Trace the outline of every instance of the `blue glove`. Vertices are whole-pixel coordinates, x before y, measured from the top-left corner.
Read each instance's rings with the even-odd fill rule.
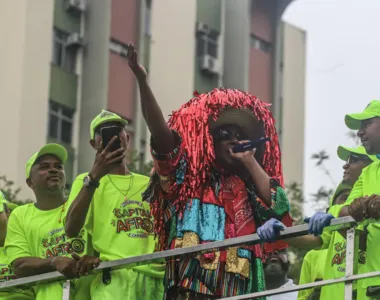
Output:
[[[276,219],[272,218],[263,225],[257,229],[257,233],[260,238],[263,242],[273,242],[279,235],[280,231],[282,231],[285,229],[285,225]]]
[[[330,214],[322,212],[316,212],[311,218],[307,218],[303,221],[309,224],[308,228],[309,234],[313,234],[316,236],[318,236],[322,234],[323,230],[325,227],[330,225],[331,220],[335,218],[335,217]]]

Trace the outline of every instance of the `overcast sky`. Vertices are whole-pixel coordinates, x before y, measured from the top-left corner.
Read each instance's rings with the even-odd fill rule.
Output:
[[[315,168],[314,163],[310,158],[312,154],[320,150],[326,150],[331,157],[330,161],[326,164],[329,169],[335,182],[339,183],[342,177],[342,168],[343,162],[339,160],[336,154],[336,149],[338,145],[354,146],[354,141],[345,136],[349,130],[344,125],[344,114],[362,111],[371,100],[380,99],[380,46],[378,18],[380,11],[380,0],[294,0],[283,16],[284,20],[307,31],[306,117],[305,174],[305,198],[310,198],[310,194],[316,192],[322,184],[332,188],[332,183],[321,171]],[[313,211],[307,207],[305,213],[310,215]]]

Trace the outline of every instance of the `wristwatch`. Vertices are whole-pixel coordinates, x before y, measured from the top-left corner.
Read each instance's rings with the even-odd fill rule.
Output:
[[[98,188],[100,184],[99,181],[95,180],[90,177],[90,175],[88,175],[84,177],[83,182],[84,186],[87,187],[91,187]]]

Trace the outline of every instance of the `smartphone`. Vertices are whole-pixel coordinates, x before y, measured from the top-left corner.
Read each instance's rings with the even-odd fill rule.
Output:
[[[117,140],[113,142],[113,143],[110,148],[110,152],[112,152],[121,148],[121,143],[119,135],[121,130],[122,129],[118,126],[108,126],[107,127],[103,127],[100,131],[102,139],[102,145],[103,149],[106,147],[113,137],[117,136]]]
[[[248,142],[243,144],[239,144],[234,147],[233,150],[234,153],[243,152],[256,148],[261,145],[266,143],[266,142],[270,141],[270,138],[264,138],[264,137],[257,140]]]

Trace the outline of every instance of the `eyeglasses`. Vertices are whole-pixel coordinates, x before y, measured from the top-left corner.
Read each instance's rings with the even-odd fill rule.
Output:
[[[230,130],[226,129],[218,129],[220,130],[216,130],[213,134],[214,139],[222,141],[224,141],[236,139],[240,141],[241,140],[246,140],[248,139],[246,136],[239,132],[234,132]]]
[[[369,163],[373,161],[368,157],[365,155],[363,155],[351,154],[348,159],[347,162],[347,164],[351,164],[362,161],[363,162],[369,162]]]

